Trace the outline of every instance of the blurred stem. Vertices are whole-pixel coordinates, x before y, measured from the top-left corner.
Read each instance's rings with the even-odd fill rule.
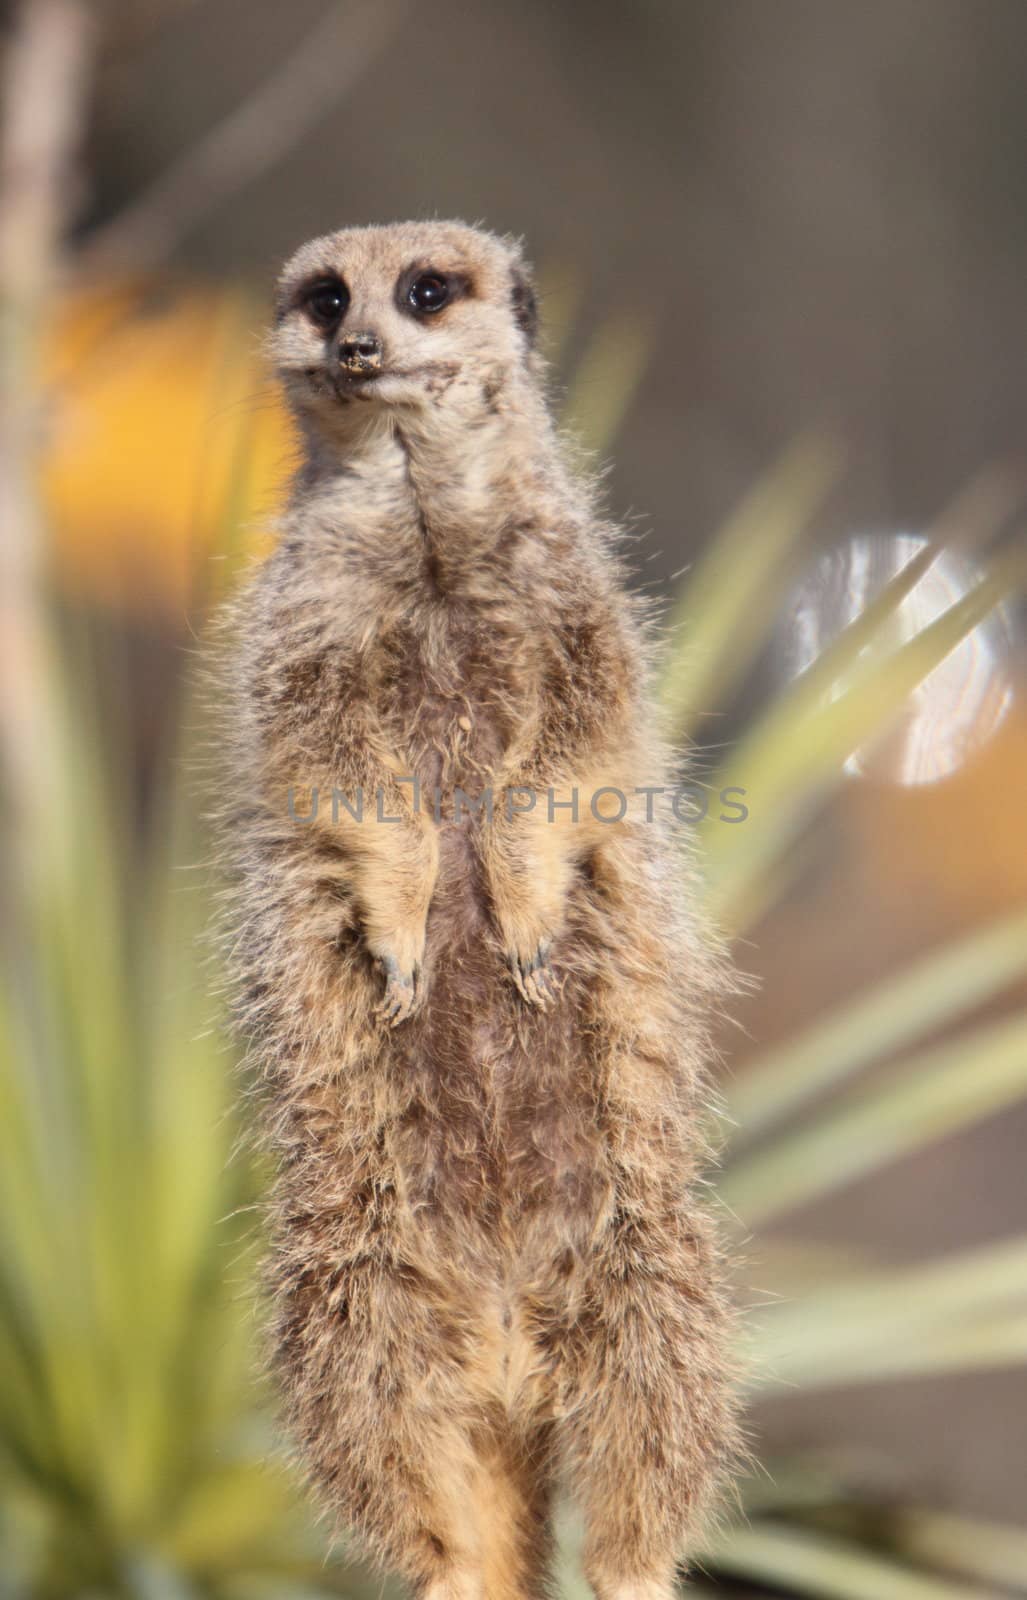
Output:
[[[8,814],[19,847],[37,830],[47,799],[47,735],[52,723],[50,655],[42,594],[42,527],[37,495],[36,464],[42,431],[39,347],[42,323],[57,277],[59,255],[92,57],[93,23],[85,0],[26,0],[16,15],[4,67],[0,140],[0,739]]]

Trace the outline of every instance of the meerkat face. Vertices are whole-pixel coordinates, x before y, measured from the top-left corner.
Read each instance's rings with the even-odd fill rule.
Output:
[[[287,265],[278,283],[276,323],[269,348],[293,408],[332,434],[369,408],[427,408],[459,405],[463,412],[495,408],[497,397],[513,377],[534,371],[535,297],[518,247],[511,241],[456,223],[412,223],[341,231],[304,245]]]

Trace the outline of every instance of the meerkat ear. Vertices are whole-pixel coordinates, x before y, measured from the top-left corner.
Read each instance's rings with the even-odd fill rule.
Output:
[[[525,335],[529,347],[534,347],[537,340],[539,319],[537,295],[529,272],[523,262],[515,261],[511,271],[511,303],[515,321]]]

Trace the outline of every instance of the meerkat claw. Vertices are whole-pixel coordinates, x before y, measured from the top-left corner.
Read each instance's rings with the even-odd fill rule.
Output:
[[[549,958],[551,941],[545,940],[540,942],[533,954],[526,959],[515,953],[511,959],[511,971],[518,990],[524,1000],[539,1009],[546,1010],[558,994]]]
[[[417,964],[411,969],[405,971],[393,957],[381,957],[379,963],[385,975],[386,984],[384,997],[375,1014],[393,1028],[409,1018],[418,1009],[422,997],[420,979],[420,968]]]

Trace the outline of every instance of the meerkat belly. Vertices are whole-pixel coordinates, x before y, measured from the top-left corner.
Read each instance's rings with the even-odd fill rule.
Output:
[[[557,1319],[566,1314],[607,1188],[596,1110],[594,1038],[586,1020],[588,989],[566,934],[567,969],[561,1002],[547,1011],[525,1010],[495,925],[481,847],[481,833],[505,800],[494,784],[510,735],[503,718],[504,688],[499,671],[475,691],[474,678],[457,659],[429,675],[411,652],[408,697],[393,713],[393,725],[406,727],[411,776],[417,779],[419,805],[434,820],[439,848],[438,874],[427,923],[424,1008],[396,1048],[404,1052],[403,1073],[414,1075],[431,1110],[402,1149],[403,1185],[416,1254],[466,1263],[465,1297],[480,1308],[479,1379],[483,1389],[507,1403],[531,1389],[539,1403],[547,1381],[547,1359],[535,1326],[540,1306]]]
[[[491,919],[473,822],[441,824],[439,881],[428,922],[428,1000],[417,1024],[417,1067],[429,1077],[438,1106],[448,1108],[431,1127],[432,1152],[425,1151],[409,1178],[419,1227],[449,1231],[455,1216],[476,1263],[487,1263],[498,1293],[490,1297],[496,1359],[500,1358],[504,1385],[537,1369],[539,1354],[526,1330],[532,1319],[524,1309],[542,1293],[554,1307],[574,1292],[574,1267],[584,1256],[597,1219],[609,1195],[594,1079],[596,1038],[587,1023],[588,987],[577,975],[567,974],[561,1005],[526,1014]],[[432,1199],[444,1194],[460,1206],[423,1207],[422,1177],[430,1171]]]
[[[484,681],[469,665],[466,620],[425,652],[424,627],[414,627],[389,642],[395,666],[384,712],[397,748],[406,751],[418,809],[434,821],[439,847],[438,873],[427,933],[429,962],[458,950],[465,961],[471,948],[486,949],[490,924],[489,894],[477,841],[494,805],[501,802],[494,789],[494,773],[499,770],[510,733],[503,716],[504,693],[501,668]]]

